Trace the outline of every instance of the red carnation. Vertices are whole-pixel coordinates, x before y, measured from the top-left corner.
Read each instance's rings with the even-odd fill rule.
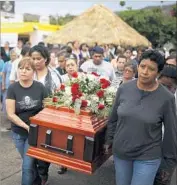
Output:
[[[106,107],[102,104],[99,104],[98,107],[99,110],[101,110],[105,108]]]
[[[78,78],[78,74],[79,73],[75,72],[73,73],[72,74],[73,79],[74,78]]]
[[[87,107],[88,103],[87,100],[82,100],[82,105],[80,106],[84,107]]]
[[[104,90],[105,89],[110,86],[110,81],[107,80],[103,78],[101,79],[100,80],[101,86]]]
[[[101,76],[99,75],[95,72],[90,73],[97,77]]]
[[[79,94],[79,84],[78,83],[74,83],[73,85],[72,83],[71,90],[72,94],[75,95]]]
[[[58,102],[58,97],[53,97],[52,101],[55,103]]]
[[[102,90],[100,90],[96,93],[99,98],[103,98],[104,96],[104,91]]]
[[[65,90],[65,85],[63,84],[61,84],[61,88],[60,86],[61,91]]]
[[[107,80],[103,78],[101,78],[100,81],[101,85],[102,84],[106,83]]]
[[[103,89],[105,89],[110,86],[110,83],[104,83],[106,84],[102,84],[101,87]]]

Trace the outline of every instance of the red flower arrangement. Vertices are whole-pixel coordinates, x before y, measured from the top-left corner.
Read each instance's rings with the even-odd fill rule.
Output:
[[[48,105],[52,105],[57,107],[64,106],[70,108],[74,108],[75,112],[78,113],[80,108],[85,108],[86,110],[90,110],[93,113],[102,117],[108,116],[110,108],[112,107],[112,103],[115,97],[116,91],[117,90],[112,87],[110,87],[110,81],[102,77],[95,73],[89,74],[79,73],[73,73],[71,79],[65,84],[61,84],[60,88],[51,96],[51,102],[47,102]]]

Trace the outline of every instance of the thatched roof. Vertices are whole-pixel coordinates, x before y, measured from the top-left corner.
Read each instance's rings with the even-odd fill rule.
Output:
[[[82,43],[92,44],[96,42],[100,45],[105,44],[113,44],[135,46],[142,45],[146,46],[150,45],[150,42],[143,36],[139,34],[136,30],[131,27],[126,23],[119,17],[113,13],[113,12],[102,5],[94,5],[94,6],[83,13],[70,22],[65,25],[62,29],[53,34],[49,36],[45,39],[45,42],[51,44],[64,44],[70,41],[78,40],[81,44]]]

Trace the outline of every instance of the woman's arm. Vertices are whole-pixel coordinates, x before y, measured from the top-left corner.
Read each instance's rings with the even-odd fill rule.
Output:
[[[10,120],[15,124],[18,126],[23,128],[27,130],[28,132],[29,130],[29,126],[18,117],[15,113],[15,100],[11,99],[6,99],[6,105],[7,113],[9,120]]]
[[[6,73],[4,72],[2,72],[2,90],[5,90],[6,89],[5,85],[6,77]]]
[[[107,126],[106,140],[106,144],[111,145],[113,141],[114,136],[117,124],[118,118],[117,110],[119,103],[120,92],[121,88],[119,88],[117,92],[113,107],[112,108],[111,114],[109,116]]]
[[[172,169],[176,166],[177,162],[177,119],[176,112],[175,99],[173,98],[172,97],[170,101],[169,99],[165,106],[164,115],[164,125],[165,129],[163,143],[162,150],[163,154],[163,158],[161,164],[161,168],[164,169]]]

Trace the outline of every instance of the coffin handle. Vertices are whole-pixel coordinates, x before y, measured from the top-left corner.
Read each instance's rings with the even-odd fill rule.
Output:
[[[47,149],[48,149],[62,153],[70,155],[74,155],[74,152],[73,151],[67,150],[53,146],[42,143],[41,142],[41,147],[43,147]]]

